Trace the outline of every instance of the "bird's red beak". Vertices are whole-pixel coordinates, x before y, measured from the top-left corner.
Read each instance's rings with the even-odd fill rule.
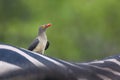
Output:
[[[51,26],[52,24],[49,23],[45,25],[45,28],[47,28]]]

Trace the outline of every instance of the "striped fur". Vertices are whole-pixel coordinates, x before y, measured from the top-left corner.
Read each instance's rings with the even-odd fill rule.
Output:
[[[14,47],[9,45],[0,44],[0,80],[120,80],[120,57],[119,55],[106,58],[102,60],[95,61],[83,63],[75,63],[69,62],[54,58],[45,56],[40,54],[35,53],[25,49],[19,48]]]

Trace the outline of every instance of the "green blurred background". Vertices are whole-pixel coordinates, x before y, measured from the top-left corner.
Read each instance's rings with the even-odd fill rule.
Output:
[[[13,45],[18,47],[27,48],[36,36],[38,31],[38,27],[43,24],[50,23],[54,25],[48,29],[47,32],[48,38],[50,42],[50,46],[48,50],[46,51],[46,55],[70,61],[88,61],[96,59],[100,59],[108,56],[118,54],[120,51],[120,35],[119,37],[120,31],[120,1],[118,0],[0,0],[0,42]]]

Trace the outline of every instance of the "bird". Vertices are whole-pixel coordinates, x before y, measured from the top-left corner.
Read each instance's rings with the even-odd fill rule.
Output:
[[[47,50],[50,44],[48,40],[47,41],[46,29],[52,25],[49,23],[48,24],[42,25],[40,26],[38,32],[38,36],[36,37],[28,48],[28,50],[42,54],[44,54],[44,51]]]

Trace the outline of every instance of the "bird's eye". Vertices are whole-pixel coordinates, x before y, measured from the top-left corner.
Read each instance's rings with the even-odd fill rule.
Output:
[[[43,24],[42,26],[43,30],[45,27]]]

